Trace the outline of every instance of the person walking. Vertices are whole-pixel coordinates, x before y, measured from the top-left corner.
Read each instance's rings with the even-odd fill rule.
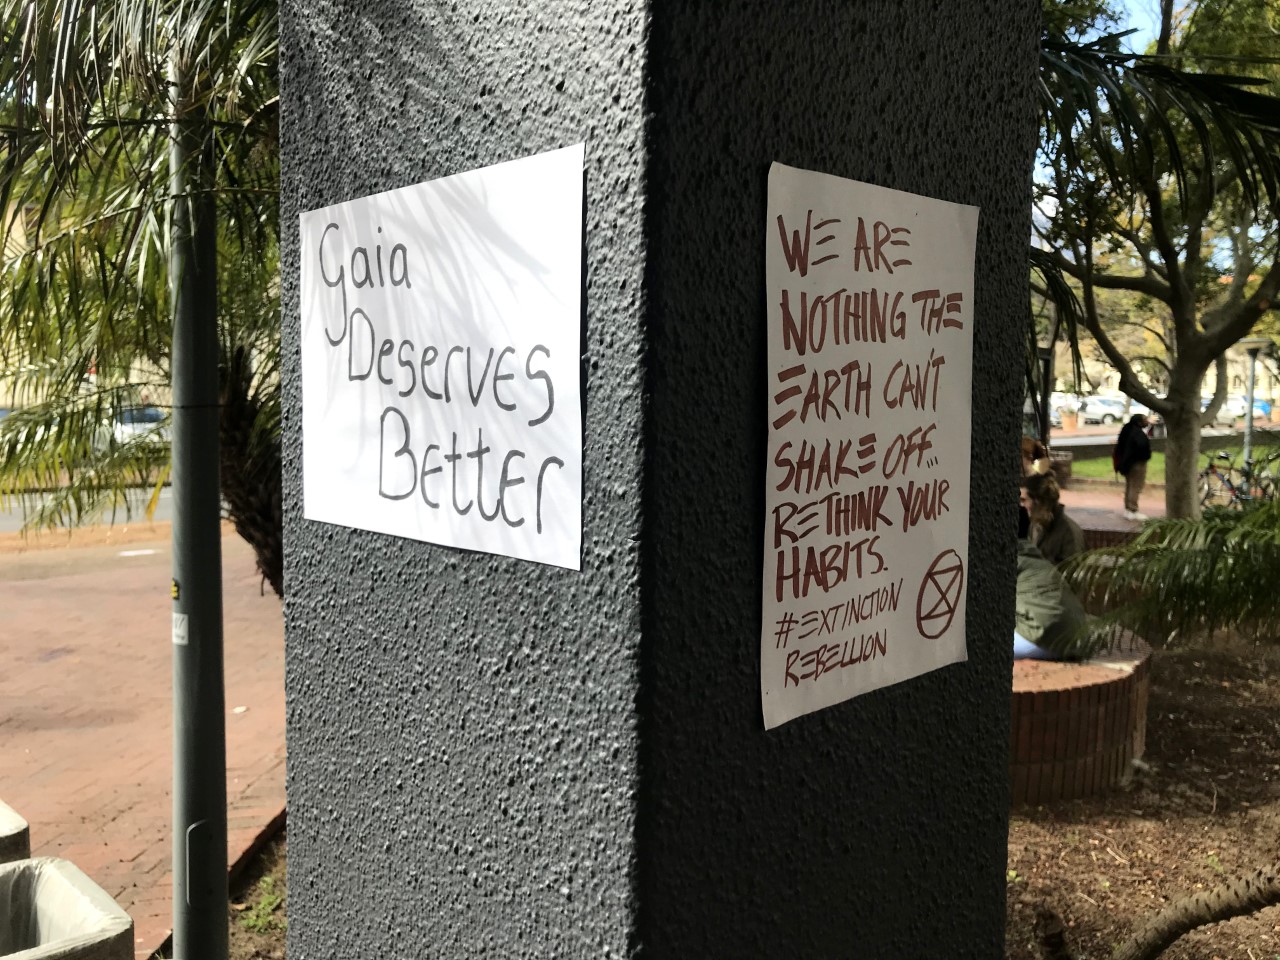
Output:
[[[1117,470],[1125,479],[1124,508],[1123,514],[1126,519],[1134,521],[1144,521],[1149,518],[1139,511],[1139,498],[1145,483],[1148,462],[1152,456],[1150,441],[1146,431],[1148,420],[1143,414],[1134,414],[1122,429],[1117,440],[1116,459]]]

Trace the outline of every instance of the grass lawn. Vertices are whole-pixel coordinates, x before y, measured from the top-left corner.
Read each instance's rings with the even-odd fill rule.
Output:
[[[1072,468],[1073,477],[1123,481],[1113,470],[1109,453],[1102,456],[1073,459]],[[1209,456],[1224,450],[1234,456],[1239,466],[1243,442],[1241,435],[1203,437],[1198,462],[1200,468],[1207,464]],[[1256,430],[1253,439],[1255,463],[1280,453],[1280,430]],[[1163,482],[1165,467],[1165,454],[1160,451],[1155,451],[1149,464],[1147,474],[1148,482]]]
[[[1073,476],[1093,479],[1122,480],[1113,469],[1111,459],[1109,455],[1084,459],[1073,459],[1071,466]],[[1154,452],[1148,466],[1147,475],[1149,479],[1162,479],[1164,475],[1165,463],[1165,455],[1161,452]]]

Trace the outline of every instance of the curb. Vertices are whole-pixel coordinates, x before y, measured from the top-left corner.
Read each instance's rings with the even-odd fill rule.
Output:
[[[1072,485],[1095,486],[1109,488],[1123,489],[1125,482],[1110,479],[1072,476],[1064,486],[1068,488]],[[1157,489],[1164,490],[1166,485],[1162,482],[1155,482],[1148,480],[1144,485],[1144,489]]]
[[[287,806],[281,808],[254,836],[254,837],[229,866],[228,873],[228,888],[233,887],[236,882],[245,872],[265,846],[281,832],[286,825],[287,819]],[[145,944],[137,945],[146,951],[145,955],[151,958],[171,957],[173,947],[173,933],[171,929],[162,941],[153,948]]]

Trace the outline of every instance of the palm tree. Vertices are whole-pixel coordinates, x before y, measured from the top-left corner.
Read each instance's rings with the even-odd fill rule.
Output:
[[[89,5],[73,0],[5,0],[0,10],[0,61],[7,104],[0,116],[0,241],[6,276],[0,288],[0,381],[25,405],[0,423],[0,492],[52,491],[30,505],[37,523],[75,523],[124,502],[125,490],[147,482],[157,491],[168,475],[168,449],[151,434],[114,444],[106,427],[115,411],[168,394],[173,341],[169,291],[174,219],[209,217],[210,236],[224,265],[217,284],[222,496],[228,517],[256,552],[259,570],[277,594],[282,594],[278,297],[277,13],[275,4],[258,0],[189,3],[182,0],[125,0]],[[182,130],[187,157],[182,176],[191,187],[178,197],[171,181],[171,131]],[[180,97],[170,80],[175,64],[187,81]]]
[[[115,407],[142,400],[141,385],[172,386],[175,472],[174,573],[174,829],[177,839],[200,833],[201,844],[175,843],[173,943],[177,955],[214,960],[227,954],[225,753],[219,493],[235,525],[255,549],[262,576],[281,594],[277,248],[276,7],[267,0],[126,0],[86,5],[80,0],[4,0],[0,12],[0,62],[4,63],[3,89],[12,96],[0,176],[0,244],[9,281],[0,291],[6,323],[0,342],[17,390],[36,402],[6,423],[0,442],[0,483],[55,488],[45,515],[70,514],[73,520],[119,495],[129,479],[148,478],[166,458],[152,438],[97,443],[104,417]],[[219,258],[234,267],[219,283]]]

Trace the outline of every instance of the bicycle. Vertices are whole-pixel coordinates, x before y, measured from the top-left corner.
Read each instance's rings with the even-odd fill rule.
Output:
[[[1276,463],[1278,454],[1271,454],[1261,462],[1246,460],[1241,468],[1237,468],[1231,455],[1224,451],[1219,451],[1215,457],[1211,457],[1198,476],[1201,507],[1222,506],[1239,509],[1255,502],[1272,500],[1275,494],[1276,482],[1269,469]],[[1225,469],[1219,467],[1218,461],[1223,461],[1226,465]]]

